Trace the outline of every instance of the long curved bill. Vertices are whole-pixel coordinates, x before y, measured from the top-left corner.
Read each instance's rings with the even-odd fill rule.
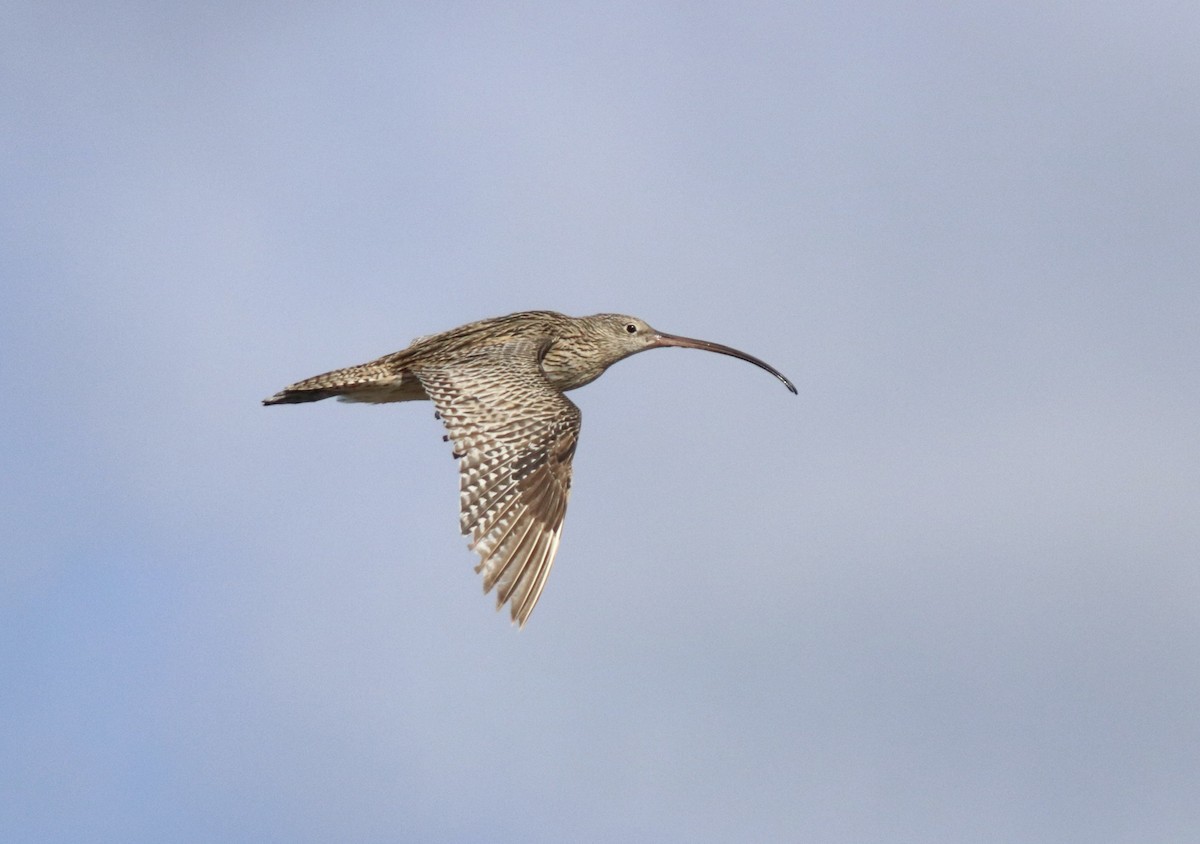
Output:
[[[797,389],[790,380],[777,370],[762,360],[731,347],[711,342],[659,332],[653,346],[657,347],[677,347],[698,349],[718,353],[737,358],[757,366],[773,375],[783,383],[793,394],[797,394]]]

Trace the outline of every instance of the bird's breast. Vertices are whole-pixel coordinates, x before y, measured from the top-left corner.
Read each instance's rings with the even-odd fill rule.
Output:
[[[599,377],[604,371],[606,367],[597,360],[567,347],[555,343],[547,352],[541,362],[542,368],[552,386],[563,391],[572,390],[585,385]]]

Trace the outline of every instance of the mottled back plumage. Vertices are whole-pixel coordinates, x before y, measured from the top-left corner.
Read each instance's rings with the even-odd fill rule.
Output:
[[[558,547],[571,481],[571,466],[580,427],[580,410],[562,393],[595,380],[612,363],[645,349],[668,346],[700,348],[738,357],[770,371],[795,393],[793,384],[766,363],[729,347],[656,332],[640,319],[611,313],[578,318],[537,310],[476,322],[439,334],[418,338],[407,348],[368,363],[329,372],[298,382],[265,400],[264,404],[301,403],[336,396],[345,401],[376,403],[427,399],[433,402],[460,464],[460,526],[480,560],[475,570],[482,574],[485,593],[497,588],[497,608],[508,602],[513,620],[523,626],[540,597]]]

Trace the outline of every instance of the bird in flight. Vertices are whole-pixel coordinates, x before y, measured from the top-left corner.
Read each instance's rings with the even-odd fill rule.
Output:
[[[480,556],[476,571],[482,574],[485,593],[497,589],[497,609],[509,603],[512,620],[524,627],[542,592],[558,547],[571,481],[571,463],[580,427],[581,411],[563,394],[592,382],[617,361],[648,349],[674,347],[701,349],[740,358],[773,374],[795,395],[794,384],[764,361],[728,346],[659,332],[639,318],[616,314],[571,317],[548,311],[531,311],[483,320],[413,341],[407,348],[366,363],[329,372],[294,383],[262,402],[266,405],[302,403],[336,397],[341,401],[375,403],[432,400],[460,466],[461,532],[471,537],[470,548]]]

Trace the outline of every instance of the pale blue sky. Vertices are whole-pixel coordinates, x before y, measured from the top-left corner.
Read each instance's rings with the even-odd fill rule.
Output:
[[[0,537],[0,840],[16,842],[421,841],[1181,842],[1200,826],[1200,11],[1192,4],[613,4],[15,4],[0,10],[0,271],[5,293],[0,311]],[[764,373],[731,359],[680,350],[639,355],[572,396],[585,414],[571,505],[554,574],[527,629],[517,632],[483,597],[457,524],[457,473],[428,405],[259,407],[259,400],[300,377],[375,357],[462,322],[528,308],[635,313],[661,329],[731,344],[766,359],[797,382],[797,398]]]

